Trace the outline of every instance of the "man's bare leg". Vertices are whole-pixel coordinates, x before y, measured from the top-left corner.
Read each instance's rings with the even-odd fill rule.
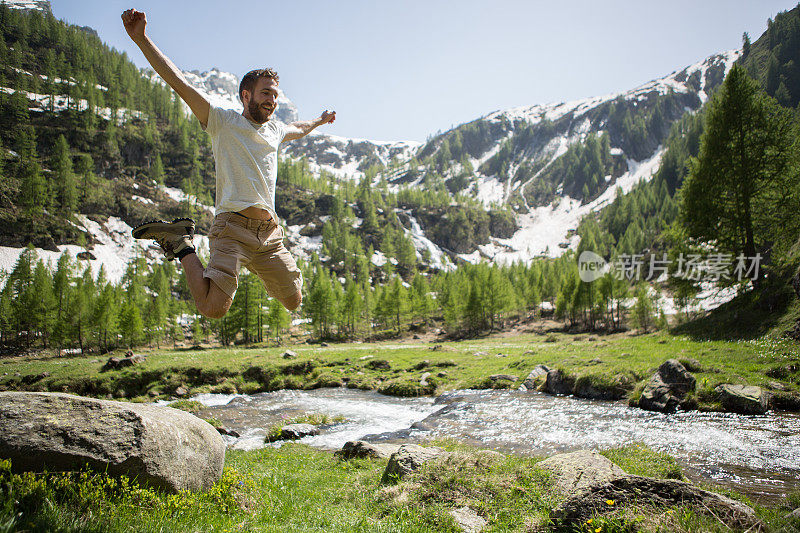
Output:
[[[181,264],[184,270],[189,288],[199,312],[208,318],[217,319],[221,318],[228,312],[233,299],[208,278],[203,277],[204,267],[195,253],[191,253],[181,258]]]

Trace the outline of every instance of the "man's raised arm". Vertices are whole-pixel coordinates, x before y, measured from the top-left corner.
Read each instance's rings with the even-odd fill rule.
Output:
[[[126,31],[133,41],[140,49],[152,67],[162,78],[181,98],[190,108],[204,128],[207,126],[210,106],[205,97],[187,82],[178,68],[174,65],[170,59],[161,52],[145,33],[146,21],[145,13],[132,9],[123,12],[121,17]]]
[[[298,139],[305,136],[318,126],[328,123],[332,123],[336,117],[336,111],[326,111],[318,118],[311,121],[299,121],[289,124],[286,129],[284,140],[291,140]]]

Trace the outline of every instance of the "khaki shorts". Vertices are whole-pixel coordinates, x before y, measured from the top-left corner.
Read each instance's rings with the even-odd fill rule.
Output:
[[[208,235],[210,246],[210,259],[203,275],[211,280],[232,299],[238,286],[238,272],[242,266],[246,267],[261,279],[269,296],[281,300],[291,296],[301,289],[303,282],[302,275],[293,258],[283,244],[284,232],[282,227],[277,225],[274,220],[264,221],[249,218],[230,212],[217,214]]]

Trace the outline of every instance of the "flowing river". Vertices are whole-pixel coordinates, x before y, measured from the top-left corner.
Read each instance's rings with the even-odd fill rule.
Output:
[[[193,398],[207,406],[200,415],[218,418],[227,428],[237,431],[241,438],[225,437],[230,448],[251,449],[266,446],[264,436],[271,425],[300,414],[317,413],[344,417],[346,422],[325,427],[318,436],[303,438],[302,442],[325,449],[339,449],[346,441],[360,439],[376,442],[422,442],[437,438],[449,438],[477,446],[520,454],[544,456],[579,449],[602,449],[640,442],[655,450],[668,453],[676,458],[690,479],[724,485],[763,501],[774,501],[790,491],[800,490],[800,415],[771,413],[763,416],[746,416],[724,413],[683,412],[669,415],[632,408],[621,402],[604,402],[518,391],[474,390],[453,391],[436,398],[396,398],[372,392],[341,388],[306,391],[280,391],[249,396],[205,394]]]

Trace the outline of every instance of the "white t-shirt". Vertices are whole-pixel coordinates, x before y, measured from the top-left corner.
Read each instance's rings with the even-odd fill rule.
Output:
[[[285,126],[274,118],[262,125],[250,121],[240,114],[232,110],[218,108],[212,105],[209,111],[208,123],[205,129],[210,135],[215,159],[216,179],[216,190],[215,213],[240,211],[248,207],[253,206],[268,210],[277,222],[278,217],[275,211],[275,191],[277,175],[277,152],[286,132]]]

